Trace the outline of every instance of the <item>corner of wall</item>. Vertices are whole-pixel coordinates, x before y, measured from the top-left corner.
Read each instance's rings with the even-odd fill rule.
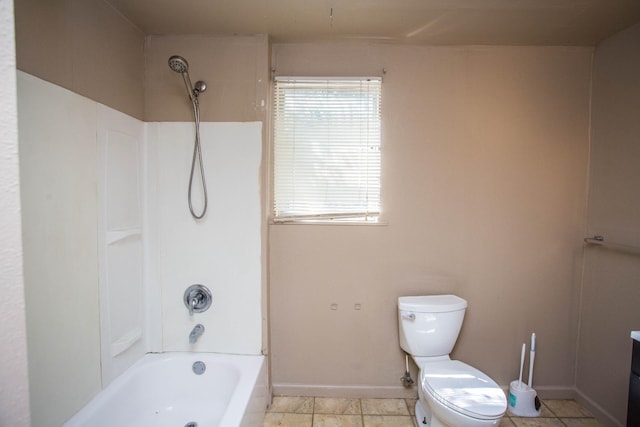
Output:
[[[3,243],[2,256],[0,260],[0,341],[5,349],[12,349],[0,353],[0,425],[30,425],[30,413],[26,332],[24,285],[22,247],[18,143],[16,69],[13,0],[0,2],[0,173],[0,239]]]

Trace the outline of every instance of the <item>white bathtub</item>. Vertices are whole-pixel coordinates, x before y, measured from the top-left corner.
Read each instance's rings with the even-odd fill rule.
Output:
[[[194,421],[200,427],[258,427],[262,425],[267,402],[266,370],[264,356],[227,355],[206,353],[162,353],[146,355],[115,380],[67,422],[64,427],[183,427]],[[203,361],[207,368],[202,375],[196,375],[191,368],[196,361]]]

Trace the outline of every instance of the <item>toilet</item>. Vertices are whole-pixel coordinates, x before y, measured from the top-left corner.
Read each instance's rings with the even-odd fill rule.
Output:
[[[498,426],[508,407],[504,391],[487,375],[475,368],[460,361],[450,359],[450,354],[455,344],[462,325],[467,304],[466,300],[454,295],[430,295],[428,296],[406,296],[398,298],[398,313],[400,344],[402,349],[411,356],[419,368],[418,392],[419,396],[415,410],[418,425],[427,427],[475,427]]]

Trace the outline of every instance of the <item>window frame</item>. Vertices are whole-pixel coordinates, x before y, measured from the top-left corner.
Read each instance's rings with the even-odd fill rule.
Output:
[[[271,158],[271,195],[270,216],[272,224],[308,224],[381,225],[382,209],[382,198],[381,194],[382,182],[382,78],[367,76],[344,77],[290,76],[278,76],[273,78],[271,106],[273,110],[271,116],[272,127],[271,132],[272,143]],[[345,212],[317,212],[306,213],[294,212],[290,214],[279,214],[277,177],[278,145],[278,127],[282,118],[279,114],[287,110],[279,102],[285,99],[282,91],[296,90],[290,87],[279,90],[278,84],[290,84],[294,86],[297,84],[314,86],[313,89],[307,87],[301,90],[335,91],[339,92],[339,85],[352,83],[354,88],[358,85],[366,87],[364,100],[365,120],[354,119],[352,123],[366,124],[366,136],[359,135],[357,145],[361,151],[372,151],[363,155],[366,159],[358,163],[357,173],[366,175],[365,181],[369,184],[369,165],[375,174],[375,183],[363,186],[366,190],[364,200],[361,196],[355,197],[367,208]],[[375,129],[371,132],[368,126],[373,119]],[[330,136],[320,143],[335,142]],[[335,107],[338,103],[334,104],[328,103],[326,108]],[[292,143],[294,147],[298,141],[294,135]],[[297,132],[288,130],[289,138]],[[377,83],[372,91],[370,87],[372,82]],[[335,153],[337,150],[328,149],[327,152]],[[335,194],[344,194],[339,189]],[[349,155],[339,162],[345,162]],[[289,167],[297,162],[292,160]],[[375,199],[369,198],[372,193]],[[289,200],[300,200],[293,197]],[[327,160],[322,156],[319,160]],[[331,127],[325,121],[325,126]],[[339,150],[344,145],[338,145]],[[350,170],[346,167],[340,170]],[[321,88],[324,83],[327,87]],[[351,89],[355,95],[356,90]],[[358,111],[355,116],[362,113]],[[290,151],[296,149],[289,147]],[[337,138],[338,141],[345,138]],[[348,90],[343,93],[349,94]],[[370,158],[374,159],[372,164]],[[283,98],[279,99],[280,94]]]

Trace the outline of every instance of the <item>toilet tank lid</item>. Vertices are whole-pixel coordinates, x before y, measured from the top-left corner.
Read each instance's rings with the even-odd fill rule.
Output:
[[[454,295],[429,295],[425,296],[404,296],[398,298],[398,308],[403,311],[424,312],[428,313],[437,312],[446,312],[457,311],[466,309],[467,305],[466,300]]]

